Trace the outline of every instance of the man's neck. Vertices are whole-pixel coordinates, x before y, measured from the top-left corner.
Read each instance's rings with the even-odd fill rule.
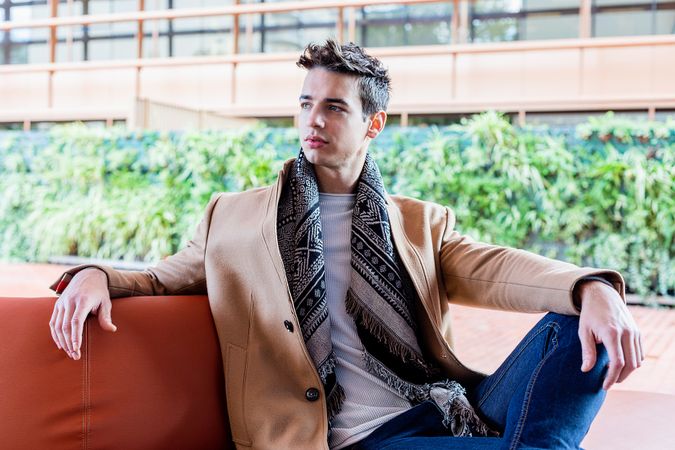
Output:
[[[351,194],[355,192],[360,175],[360,170],[356,171],[356,170],[349,171],[345,170],[337,170],[324,167],[319,167],[315,166],[315,170],[318,183],[319,191],[323,193],[342,194]]]

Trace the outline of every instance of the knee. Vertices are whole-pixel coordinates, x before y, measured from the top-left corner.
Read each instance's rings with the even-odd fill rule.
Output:
[[[571,348],[571,350],[581,352],[579,336],[579,317],[577,316],[566,315],[555,313],[548,313],[542,320],[545,326],[551,327],[552,333],[552,337],[556,340],[557,346]]]
[[[543,322],[555,329],[558,336],[571,335],[577,336],[579,328],[579,316],[565,315],[551,312],[545,315],[541,322]]]
[[[564,315],[555,313],[548,313],[543,319],[554,329],[555,336],[559,347],[564,347],[569,354],[578,354],[580,359],[582,353],[581,342],[579,335],[579,316]],[[609,358],[606,350],[603,344],[596,344],[596,368],[603,368],[609,363]]]

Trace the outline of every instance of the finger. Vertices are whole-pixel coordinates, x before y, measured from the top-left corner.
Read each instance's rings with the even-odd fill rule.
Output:
[[[638,333],[637,337],[639,353],[640,357],[639,360],[640,366],[644,360],[646,355],[645,354],[643,344],[642,337],[640,333]]]
[[[59,307],[57,311],[57,315],[56,317],[54,330],[58,341],[61,348],[64,352],[68,353],[67,347],[62,331],[61,327],[62,319],[64,312],[63,307]]]
[[[625,364],[625,362],[621,345],[621,341],[618,332],[613,332],[602,339],[609,357],[609,369],[606,375],[603,385],[603,389],[608,390],[617,380]]]
[[[73,357],[73,351],[71,337],[71,321],[74,311],[73,305],[68,301],[64,306],[64,310],[63,315],[61,319],[61,328],[64,340],[69,356]]]
[[[98,318],[99,324],[101,328],[107,331],[116,332],[117,328],[112,321],[111,314],[112,304],[109,300],[107,301],[103,300],[98,313]]]
[[[579,327],[579,337],[581,345],[582,355],[582,361],[581,372],[587,372],[595,366],[597,357],[596,350],[595,339],[589,329],[584,327]]]
[[[57,301],[54,307],[52,314],[50,318],[49,325],[50,331],[52,338],[56,345],[59,350],[63,349],[62,348],[59,342],[55,329],[56,319],[57,321],[58,310],[59,306]]]
[[[616,381],[619,383],[623,382],[637,367],[637,358],[638,360],[637,349],[635,345],[634,333],[626,332],[622,338],[622,346],[624,357],[625,365]]]
[[[71,340],[73,348],[75,359],[79,359],[80,355],[80,350],[82,339],[84,323],[89,312],[86,308],[81,308],[79,305],[75,310],[75,311],[71,320]]]

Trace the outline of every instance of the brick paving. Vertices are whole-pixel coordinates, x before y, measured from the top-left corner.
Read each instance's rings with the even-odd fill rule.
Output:
[[[456,306],[452,306],[455,347],[461,360],[472,368],[488,373],[494,371],[531,327],[539,320],[542,314],[527,314],[486,310]],[[675,313],[675,309],[629,306],[643,334],[643,341],[646,357],[643,366],[624,382],[616,385],[613,389],[662,393],[675,395]],[[43,264],[18,264],[0,263],[0,297],[37,297],[54,295],[47,287],[62,273],[66,266]]]

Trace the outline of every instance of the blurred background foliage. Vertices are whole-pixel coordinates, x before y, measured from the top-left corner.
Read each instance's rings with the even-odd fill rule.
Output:
[[[502,114],[487,112],[448,127],[390,127],[373,142],[370,149],[381,169],[388,191],[448,205],[455,209],[458,230],[479,240],[526,249],[579,264],[613,268],[625,274],[630,291],[643,295],[675,295],[675,274],[673,233],[675,229],[675,122],[631,122],[609,114],[578,126],[570,135],[545,128],[515,128]],[[40,261],[63,255],[150,262],[176,252],[188,241],[212,193],[221,191],[239,191],[272,183],[286,158],[295,156],[299,148],[295,129],[263,128],[180,134],[138,133],[119,128],[91,129],[81,125],[56,126],[47,133],[0,133],[0,258],[7,260]]]

